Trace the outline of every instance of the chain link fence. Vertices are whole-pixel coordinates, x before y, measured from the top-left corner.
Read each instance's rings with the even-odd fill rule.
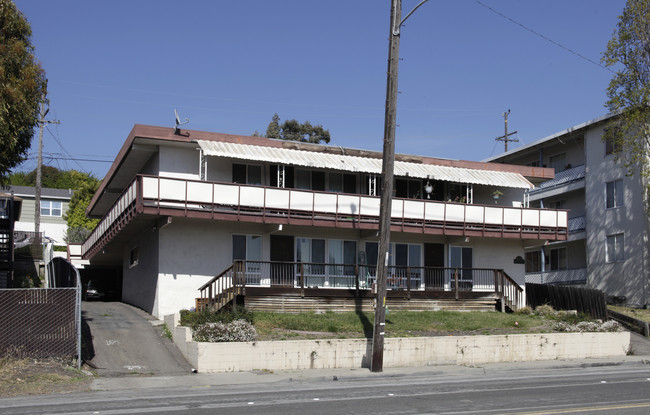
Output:
[[[76,358],[79,367],[81,363],[81,286],[79,282],[78,271],[66,261],[62,264],[49,264],[56,269],[57,280],[68,282],[57,286],[65,288],[4,289],[0,289],[0,357],[25,358],[56,358],[71,359]]]

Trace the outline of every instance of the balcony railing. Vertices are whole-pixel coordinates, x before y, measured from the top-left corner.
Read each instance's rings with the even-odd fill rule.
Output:
[[[206,305],[213,301],[219,302],[226,298],[231,299],[233,291],[239,294],[245,293],[245,286],[252,286],[295,289],[316,288],[371,289],[376,281],[376,266],[352,264],[337,264],[290,262],[254,261],[237,261],[225,271],[218,275],[199,289],[201,293],[201,303]],[[409,299],[412,291],[454,291],[457,299],[459,292],[476,292],[495,293],[506,301],[514,310],[523,304],[522,288],[502,270],[495,269],[406,266],[389,266],[387,276],[387,289],[404,291]]]
[[[525,278],[525,283],[550,284],[584,284],[587,280],[587,272],[586,268],[575,268],[573,269],[569,269],[530,273],[526,273]]]
[[[536,188],[530,190],[529,194],[532,196],[542,192],[575,182],[584,180],[586,170],[584,165],[580,165],[557,173],[553,179],[543,182]]]
[[[152,176],[137,176],[133,183],[128,187],[83,245],[84,257],[92,250],[97,250],[105,234],[123,224],[123,212],[132,209],[137,200],[137,213],[189,216],[270,223],[327,226],[362,229],[377,229],[380,211],[380,197],[283,188],[212,182]],[[508,237],[513,238],[565,240],[567,236],[567,211],[488,205],[480,205],[423,200],[393,198],[390,223],[394,231],[466,236]]]

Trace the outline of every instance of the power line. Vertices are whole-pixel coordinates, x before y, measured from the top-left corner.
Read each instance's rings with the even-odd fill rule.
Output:
[[[479,0],[474,0],[474,2],[486,8],[492,12],[504,18],[526,30],[558,47],[559,47],[570,53],[575,55],[584,60],[598,66],[611,72],[615,74],[616,72],[609,68],[559,43],[536,31],[513,19],[507,16],[501,12],[495,9],[490,6],[485,4]]]

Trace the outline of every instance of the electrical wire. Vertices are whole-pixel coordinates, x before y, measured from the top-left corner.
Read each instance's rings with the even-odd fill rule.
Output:
[[[584,60],[602,68],[614,74],[617,73],[608,67],[601,64],[559,43],[536,31],[513,19],[507,16],[501,12],[495,9],[490,6],[485,4],[479,0],[473,0],[474,2],[507,20],[515,24],[539,37],[564,50]]]

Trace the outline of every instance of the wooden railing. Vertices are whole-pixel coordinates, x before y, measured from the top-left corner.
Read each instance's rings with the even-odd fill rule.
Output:
[[[235,263],[200,288],[200,307],[212,307],[218,309],[230,302],[238,295],[245,295],[246,286],[251,286],[300,289],[303,296],[305,288],[324,288],[371,289],[376,281],[376,267],[356,264],[339,264],[263,261],[235,261]],[[454,292],[457,301],[463,292],[476,292],[495,293],[500,302],[502,312],[508,307],[514,310],[523,305],[523,289],[502,270],[495,269],[406,266],[388,266],[387,289],[404,291],[409,300],[413,291],[443,291]]]

